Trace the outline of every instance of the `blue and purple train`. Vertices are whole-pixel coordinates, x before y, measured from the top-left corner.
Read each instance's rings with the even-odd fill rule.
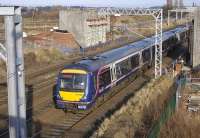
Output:
[[[111,50],[107,52],[102,53],[90,58],[86,58],[74,64],[65,66],[60,72],[57,78],[56,86],[53,95],[53,97],[56,107],[66,110],[86,110],[102,95],[109,92],[108,90],[114,87],[124,80],[127,77],[141,69],[145,66],[148,65],[148,66],[152,64],[154,57],[155,48],[154,47],[154,43],[155,37],[151,37],[124,46],[116,49]],[[188,28],[184,26],[181,26],[171,30],[163,33],[163,52],[165,53],[168,51],[184,37],[186,32],[187,32]]]

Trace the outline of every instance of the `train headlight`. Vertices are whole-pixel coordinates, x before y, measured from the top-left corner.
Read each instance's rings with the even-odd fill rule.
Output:
[[[81,109],[86,109],[88,107],[85,105],[78,105],[78,108]]]

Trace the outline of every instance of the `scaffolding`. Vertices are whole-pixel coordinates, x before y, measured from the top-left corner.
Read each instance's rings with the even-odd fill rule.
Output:
[[[86,20],[86,25],[87,23],[86,28],[87,28],[86,39],[88,46],[92,46],[96,45],[100,43],[105,43],[106,41],[106,34],[107,30],[106,27],[108,26],[108,22],[106,18],[100,18],[97,16],[95,17],[93,17]]]
[[[73,34],[76,37],[77,41],[81,47],[85,48],[97,45],[100,43],[105,43],[106,41],[106,34],[108,29],[107,29],[109,25],[109,21],[108,18],[103,18],[98,17],[96,10],[96,8],[83,8],[79,9],[75,8],[76,9],[70,8],[72,9],[62,10],[59,13],[59,28],[62,30],[67,30]],[[67,19],[67,23],[66,21]]]
[[[114,15],[115,16],[119,16],[123,15],[128,16],[152,16],[155,20],[155,78],[157,78],[162,75],[162,28],[163,14],[163,10],[161,9],[144,9],[126,8],[99,8],[98,10],[98,14],[103,17]]]
[[[19,7],[0,7],[0,16],[4,16],[5,32],[5,48],[1,43],[0,48],[0,58],[1,58],[5,61],[7,61],[7,73],[8,95],[8,106],[9,126],[9,136],[12,138],[25,138],[27,137],[26,130],[26,103],[25,92],[24,71],[24,61],[22,47],[22,23],[21,8]]]

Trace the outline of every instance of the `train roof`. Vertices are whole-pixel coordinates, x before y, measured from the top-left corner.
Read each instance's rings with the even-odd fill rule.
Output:
[[[87,58],[83,59],[77,63],[72,65],[66,66],[66,68],[73,68],[84,69],[90,72],[96,71],[97,70],[101,67],[105,65],[109,64],[115,61],[127,56],[131,54],[136,53],[142,50],[150,47],[154,45],[155,40],[155,36],[147,38],[130,44],[128,44],[122,47],[118,48],[102,53],[90,58]],[[173,36],[177,34],[179,34],[186,31],[188,29],[185,27],[178,27],[174,29],[173,30],[167,31],[163,33],[163,42],[167,40]]]

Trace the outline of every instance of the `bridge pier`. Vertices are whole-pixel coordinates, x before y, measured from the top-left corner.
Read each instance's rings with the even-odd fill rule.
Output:
[[[192,57],[191,55],[192,59],[192,67],[195,68],[199,67],[200,63],[200,8],[198,8],[200,7],[196,8],[195,12],[194,15],[195,13],[194,22],[194,36],[192,48]]]

